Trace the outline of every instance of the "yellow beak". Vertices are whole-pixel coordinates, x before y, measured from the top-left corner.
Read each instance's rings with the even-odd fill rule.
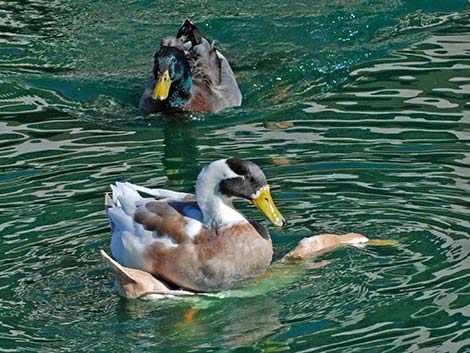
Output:
[[[153,92],[152,97],[155,100],[163,100],[167,98],[169,94],[171,83],[170,75],[168,70],[166,70],[157,82]]]
[[[253,202],[257,207],[275,226],[282,227],[286,222],[283,216],[278,210],[275,205],[273,201],[270,193],[269,186],[261,188],[259,196],[254,199],[253,198]]]

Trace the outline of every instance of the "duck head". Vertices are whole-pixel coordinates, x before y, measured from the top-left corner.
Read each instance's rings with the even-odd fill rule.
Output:
[[[276,226],[281,227],[285,225],[286,221],[275,205],[270,193],[270,188],[266,178],[262,171],[255,163],[245,160],[237,158],[230,158],[230,159],[215,161],[203,169],[199,175],[196,187],[196,192],[198,199],[198,203],[200,203],[200,193],[215,195],[221,198],[225,204],[230,205],[233,197],[243,198],[255,204],[260,211]]]
[[[152,94],[152,98],[157,101],[166,102],[170,108],[182,108],[189,97],[192,85],[192,79],[190,66],[183,50],[179,49],[175,47],[162,45],[159,50],[155,55],[153,73],[156,83]]]

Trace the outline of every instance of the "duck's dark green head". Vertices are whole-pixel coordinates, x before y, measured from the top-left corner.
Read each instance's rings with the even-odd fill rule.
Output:
[[[159,50],[155,55],[153,71],[156,80],[156,84],[152,96],[153,100],[162,101],[167,100],[167,103],[170,107],[177,108],[183,107],[186,101],[189,96],[192,84],[192,80],[190,66],[186,57],[183,51],[174,47],[168,46],[161,46]]]

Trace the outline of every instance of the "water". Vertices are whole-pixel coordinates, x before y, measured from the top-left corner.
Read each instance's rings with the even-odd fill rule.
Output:
[[[40,0],[0,2],[0,352],[405,352],[470,352],[469,242],[470,184],[470,5],[462,0],[432,1],[397,1],[237,2],[129,2]],[[358,231],[372,238],[396,240],[394,247],[344,248],[320,257],[332,263],[320,268],[311,263],[288,281],[289,273],[275,272],[280,282],[263,291],[252,290],[252,295],[150,303],[120,299],[113,289],[113,276],[100,259],[99,249],[109,249],[109,230],[103,208],[103,194],[115,179],[190,192],[200,168],[211,160],[234,155],[256,161],[267,174],[277,204],[290,223],[283,229],[271,229],[277,261],[302,238],[324,232]],[[163,35],[174,33],[185,17],[191,17],[210,38],[215,38],[237,72],[245,104],[219,114],[198,113],[177,121],[167,116],[141,116],[135,108],[151,69],[151,57]],[[243,201],[236,206],[250,216],[260,219],[258,212]]]

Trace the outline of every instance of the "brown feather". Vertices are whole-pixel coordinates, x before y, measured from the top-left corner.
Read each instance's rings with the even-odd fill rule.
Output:
[[[143,225],[144,229],[155,232],[159,236],[170,236],[174,242],[178,244],[184,241],[189,240],[189,236],[186,234],[185,227],[188,219],[179,213],[172,207],[165,202],[152,201],[145,204],[145,209],[136,211],[134,218],[136,222]]]
[[[184,288],[196,291],[205,291],[218,290],[244,284],[259,277],[270,264],[272,257],[272,245],[271,240],[262,238],[250,224],[246,223],[220,229],[217,233],[214,229],[202,228],[199,235],[193,241],[188,236],[175,247],[168,247],[159,242],[155,242],[147,248],[146,261],[152,261],[153,274],[161,277]],[[184,231],[184,226],[179,229]]]
[[[264,237],[249,223],[245,222],[219,228],[210,228],[202,224],[198,234],[188,234],[186,229],[189,222],[197,222],[183,215],[185,207],[195,207],[195,205],[183,205],[179,203],[173,207],[166,201],[150,201],[139,205],[133,214],[133,220],[156,237],[155,241],[150,240],[138,262],[146,265],[141,267],[153,275],[177,286],[195,291],[211,291],[231,288],[255,280],[266,271],[272,259],[272,243],[270,237]],[[197,229],[197,225],[191,224],[191,229]],[[171,238],[172,243],[166,241],[167,237]]]
[[[211,98],[208,95],[204,96],[203,95],[196,92],[194,92],[191,97],[189,101],[185,104],[185,109],[191,111],[205,112],[212,111],[214,110],[213,105],[209,103],[208,97]]]

